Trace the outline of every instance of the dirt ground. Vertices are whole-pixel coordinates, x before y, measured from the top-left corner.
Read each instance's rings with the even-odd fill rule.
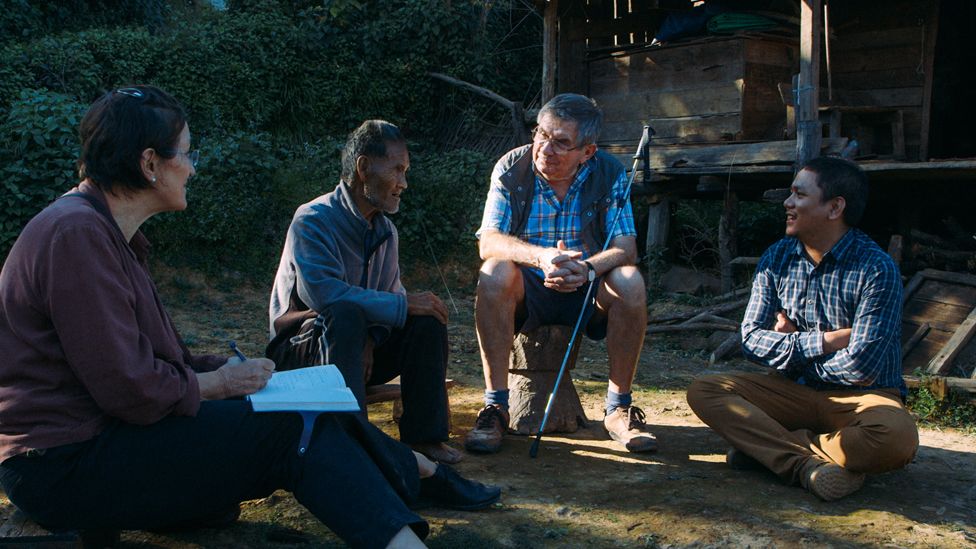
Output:
[[[607,438],[600,421],[607,374],[605,347],[586,341],[573,377],[591,422],[575,434],[545,436],[537,459],[529,459],[529,437],[508,436],[499,455],[467,455],[458,468],[467,476],[504,487],[501,503],[486,511],[471,513],[435,510],[423,512],[433,530],[427,542],[432,547],[648,547],[652,548],[789,547],[976,547],[976,436],[962,432],[922,428],[920,449],[913,464],[901,471],[870,477],[861,491],[839,502],[825,503],[798,487],[785,486],[769,473],[732,471],[723,463],[727,444],[695,418],[685,400],[685,388],[693,377],[712,371],[755,369],[740,358],[707,367],[702,338],[653,336],[647,339],[636,378],[635,403],[644,409],[661,448],[654,454],[628,454]],[[156,274],[163,298],[192,349],[203,352],[226,352],[227,339],[235,339],[246,354],[260,356],[265,342],[267,289],[240,287],[217,288],[190,274],[168,271]],[[159,534],[140,532],[123,532],[123,547],[334,547],[342,544],[287,494],[280,491],[268,498],[244,503],[240,523],[226,529]],[[452,443],[460,447],[482,403],[483,381],[473,325],[473,298],[454,292],[459,313],[453,314],[449,328],[452,350],[449,376],[458,381],[450,393],[453,425]],[[372,420],[392,434],[396,433],[388,404],[369,408]]]

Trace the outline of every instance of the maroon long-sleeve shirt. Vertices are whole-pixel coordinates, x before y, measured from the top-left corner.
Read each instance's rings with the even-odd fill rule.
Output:
[[[28,223],[12,248],[0,274],[0,461],[31,449],[41,449],[87,440],[96,436],[113,417],[133,424],[150,424],[168,415],[195,415],[200,405],[199,385],[193,371],[210,371],[222,365],[224,358],[213,356],[191,357],[162,306],[146,266],[149,243],[140,231],[128,243],[104,206],[103,214],[84,198],[68,196],[55,201]],[[103,193],[85,182],[73,191],[84,192],[105,206]]]

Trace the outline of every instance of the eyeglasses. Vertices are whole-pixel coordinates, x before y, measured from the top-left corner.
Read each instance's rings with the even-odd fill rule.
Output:
[[[136,88],[121,88],[114,91],[117,93],[136,98],[144,98],[145,94],[140,90]]]
[[[194,168],[197,166],[200,156],[200,150],[194,150],[185,152],[177,150],[171,150],[167,151],[162,151],[169,154],[186,156],[189,161]]]
[[[558,155],[565,155],[571,151],[579,149],[586,144],[582,144],[574,146],[570,140],[566,139],[558,139],[550,136],[540,127],[536,127],[533,131],[533,142],[541,145],[547,142],[551,145],[553,152]]]

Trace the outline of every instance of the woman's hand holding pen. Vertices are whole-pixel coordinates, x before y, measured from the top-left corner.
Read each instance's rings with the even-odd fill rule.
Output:
[[[266,385],[274,371],[275,363],[269,359],[264,358],[248,359],[231,341],[231,348],[236,356],[232,357],[223,365],[214,372],[201,373],[197,374],[202,400],[215,400],[248,395],[258,391]]]
[[[236,359],[227,362],[215,372],[218,376],[224,389],[222,398],[249,395],[263,388],[271,377],[274,370],[274,362],[265,358],[249,359],[243,362]]]

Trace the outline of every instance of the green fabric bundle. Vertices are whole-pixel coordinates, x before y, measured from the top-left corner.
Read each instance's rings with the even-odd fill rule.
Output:
[[[707,26],[709,32],[717,34],[729,34],[738,31],[758,31],[774,29],[778,26],[776,22],[763,16],[748,13],[732,12],[726,12],[715,16],[709,19]]]

